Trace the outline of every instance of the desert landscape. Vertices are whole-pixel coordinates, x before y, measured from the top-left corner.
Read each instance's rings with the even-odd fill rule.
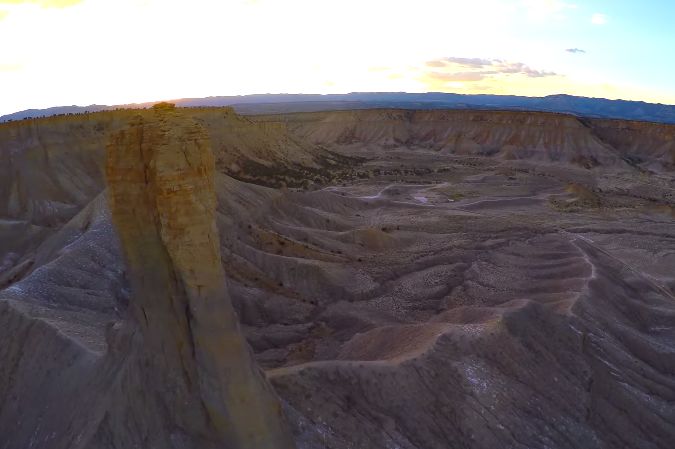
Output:
[[[165,104],[149,109],[107,111],[0,123],[0,449],[295,447],[299,449],[596,448],[672,449],[675,435],[675,125],[524,111],[371,109],[242,116],[229,107],[178,108]],[[266,411],[279,397],[280,413],[247,415],[236,394],[249,389]],[[226,353],[245,361],[243,375],[228,365]],[[168,309],[156,298],[172,297]]]

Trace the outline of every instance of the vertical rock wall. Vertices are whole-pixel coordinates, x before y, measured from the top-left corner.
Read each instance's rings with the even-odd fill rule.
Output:
[[[109,190],[109,200],[114,222],[122,242],[132,287],[132,315],[138,329],[132,324],[112,337],[112,347],[121,346],[122,334],[131,335],[130,348],[121,347],[120,354],[130,349],[132,358],[126,367],[128,379],[119,387],[126,390],[136,383],[144,399],[133,404],[143,410],[134,412],[142,421],[155,414],[162,415],[157,423],[147,428],[164,427],[158,434],[167,434],[170,441],[153,440],[158,432],[148,430],[148,447],[158,447],[169,442],[176,447],[216,447],[257,449],[293,447],[292,438],[284,423],[278,398],[253,362],[247,343],[240,332],[237,319],[228,297],[220,258],[219,239],[215,223],[214,160],[205,130],[195,122],[182,116],[171,107],[156,108],[153,118],[137,117],[128,128],[113,135],[107,151],[108,156],[106,168]],[[121,411],[113,414],[98,438],[116,438],[115,435],[144,430],[131,430],[120,422]],[[128,389],[123,395],[134,395]]]

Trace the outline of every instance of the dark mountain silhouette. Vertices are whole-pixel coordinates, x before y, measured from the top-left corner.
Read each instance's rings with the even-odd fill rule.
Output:
[[[381,93],[317,94],[260,94],[240,96],[221,96],[172,100],[176,104],[183,107],[232,106],[240,114],[258,114],[325,111],[332,110],[385,108],[424,109],[498,109],[540,111],[569,113],[584,117],[621,119],[668,123],[675,123],[675,106],[637,101],[613,100],[562,95],[554,95],[543,97],[529,97],[502,95],[467,95],[448,93],[429,92],[431,93]],[[152,106],[154,102],[113,106],[101,105],[77,106],[64,106],[45,109],[29,109],[0,117],[0,122],[63,114],[73,114],[121,108],[144,108]]]

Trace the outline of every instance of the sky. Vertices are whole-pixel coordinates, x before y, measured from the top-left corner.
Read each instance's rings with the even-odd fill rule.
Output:
[[[26,109],[63,105],[120,104],[193,97],[263,93],[427,92],[425,91],[541,96],[559,93],[675,104],[675,1],[669,0],[171,0],[0,0],[0,115]]]

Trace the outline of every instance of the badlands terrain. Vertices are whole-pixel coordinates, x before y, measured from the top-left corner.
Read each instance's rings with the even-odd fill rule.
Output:
[[[260,446],[307,449],[614,448],[673,449],[675,438],[675,125],[575,117],[547,112],[368,110],[241,116],[229,108],[190,108],[173,110],[123,110],[0,123],[0,449],[227,448],[251,436],[227,427],[238,420],[278,439]],[[283,416],[246,416],[245,407],[220,410],[214,397],[233,402],[228,382],[242,389],[258,387],[261,405],[280,399]],[[155,143],[172,151],[164,166],[189,170],[191,181],[144,169],[143,153]],[[230,378],[219,354],[230,351],[246,361],[247,379]],[[237,318],[253,355],[230,333]],[[172,310],[159,309],[153,295],[175,298]],[[173,270],[186,275],[178,287],[160,275]],[[207,388],[190,382],[196,371],[207,374]],[[210,308],[192,307],[201,294],[210,299]],[[135,322],[145,331],[143,340],[127,328]],[[190,201],[171,201],[174,191],[183,192]],[[212,327],[192,329],[192,318]],[[218,335],[228,339],[225,350],[218,347]],[[269,384],[256,372],[255,363],[262,368]],[[224,275],[228,292],[218,289]],[[191,347],[181,339],[191,334]]]

